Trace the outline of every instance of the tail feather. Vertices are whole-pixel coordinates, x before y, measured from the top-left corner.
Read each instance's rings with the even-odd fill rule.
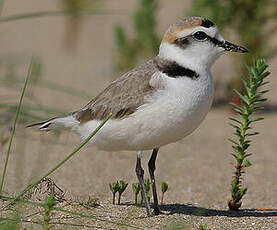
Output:
[[[26,128],[34,127],[35,126],[39,126],[39,128],[38,129],[42,131],[49,131],[53,120],[57,119],[59,117],[55,117],[50,119],[49,119],[45,121],[40,122],[31,124],[26,126]]]
[[[37,126],[39,126],[38,129],[42,131],[48,131],[53,129],[68,128],[72,128],[79,123],[72,115],[68,115],[70,116],[62,117],[56,117],[49,119],[48,120],[32,124],[26,126],[26,128]]]

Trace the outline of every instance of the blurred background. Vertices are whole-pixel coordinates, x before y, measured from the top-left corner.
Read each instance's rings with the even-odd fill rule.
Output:
[[[207,189],[225,190],[228,195],[231,169],[225,170],[231,160],[229,155],[231,148],[225,146],[232,132],[227,123],[230,110],[226,103],[231,100],[237,100],[232,93],[232,88],[241,88],[240,77],[246,73],[245,64],[251,64],[256,57],[265,57],[269,63],[271,72],[268,99],[266,106],[268,113],[265,123],[259,127],[266,139],[258,143],[259,155],[253,157],[257,162],[258,171],[252,173],[248,179],[250,186],[260,174],[269,181],[277,175],[272,174],[276,138],[277,84],[277,6],[275,0],[194,0],[81,0],[46,0],[42,1],[32,0],[0,0],[0,168],[2,168],[11,126],[31,57],[36,58],[31,81],[27,89],[8,172],[6,191],[16,191],[44,172],[69,153],[78,142],[79,138],[69,133],[39,133],[33,130],[23,128],[28,123],[73,111],[84,105],[121,74],[157,54],[161,39],[168,26],[182,17],[191,15],[207,17],[217,24],[225,39],[247,47],[250,51],[247,55],[227,54],[220,58],[212,68],[216,87],[214,108],[198,131],[186,139],[162,149],[161,158],[158,163],[161,170],[157,172],[159,178],[170,181],[175,177],[173,184],[180,190],[173,191],[171,199],[184,202],[183,198],[175,198],[179,193],[186,194],[186,200],[192,200],[191,190],[201,192],[203,184],[196,183],[204,177],[211,177],[215,183],[204,182]],[[53,175],[60,185],[75,194],[90,192],[103,195],[108,194],[108,182],[121,177],[131,182],[135,182],[135,153],[109,153],[101,152],[92,147],[87,148]],[[219,162],[215,170],[213,160],[216,155]],[[201,164],[201,171],[206,170],[206,175],[201,175],[199,168]],[[214,174],[214,170],[222,171],[222,174]],[[269,202],[261,197],[262,202]],[[221,206],[225,205],[224,197]],[[276,185],[272,190],[276,192]],[[263,167],[266,161],[267,168]],[[215,130],[211,135],[210,130]]]

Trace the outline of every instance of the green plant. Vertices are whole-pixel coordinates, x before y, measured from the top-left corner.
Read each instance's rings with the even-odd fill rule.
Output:
[[[115,204],[115,196],[116,194],[119,190],[119,182],[117,181],[115,182],[113,182],[109,184],[109,187],[113,195],[112,199],[112,203]]]
[[[207,225],[206,224],[202,224],[199,226],[199,230],[207,230]]]
[[[15,230],[19,228],[17,226],[21,223],[30,223],[38,225],[40,225],[44,228],[44,221],[29,220],[31,219],[30,218],[38,214],[43,214],[45,217],[45,211],[44,213],[40,212],[36,212],[31,215],[28,215],[24,217],[19,215],[21,214],[17,211],[14,216],[8,217],[0,216],[0,228],[2,229]],[[92,215],[88,215],[74,211],[72,211],[57,207],[51,204],[53,204],[51,200],[49,201],[50,209],[51,209],[49,213],[49,214],[46,214],[46,218],[49,215],[49,223],[50,221],[50,215],[52,211],[58,212],[59,214],[63,213],[71,216],[71,218],[78,217],[91,219],[97,221],[101,221],[123,227],[127,227],[137,229],[143,229],[143,228],[136,226],[131,225],[127,223],[118,222]],[[47,204],[47,201],[45,205],[45,203],[35,202],[23,199],[18,198],[16,201],[21,205],[29,205],[34,208],[36,207],[38,208],[42,208],[46,210],[45,208]],[[68,225],[69,226],[76,227],[74,228],[75,230],[77,225],[78,226],[83,228],[87,225],[81,224],[72,223],[64,222],[55,222],[55,224],[65,225],[66,229],[68,229]],[[0,195],[0,199],[4,201],[12,201],[12,203],[15,199],[11,197],[3,196]],[[1,228],[3,226],[7,227],[5,228]],[[54,222],[51,223],[54,224]],[[52,220],[54,219],[53,217]]]
[[[49,226],[51,218],[50,216],[52,211],[53,211],[53,208],[55,204],[55,200],[53,195],[51,195],[47,197],[45,202],[44,209],[44,219],[43,230],[50,230],[50,226]]]
[[[121,196],[126,189],[128,185],[128,183],[124,182],[126,181],[120,180],[119,183],[119,187],[118,191],[119,195],[118,200],[118,204],[120,204],[121,200]]]
[[[18,106],[17,107],[17,108],[13,125],[11,136],[9,140],[8,150],[7,153],[4,167],[1,179],[0,190],[0,195],[2,194],[3,186],[4,186],[4,182],[8,165],[9,158],[12,144],[16,128],[16,126],[21,109],[25,92],[28,82],[29,79],[31,75],[32,71],[33,62],[33,58],[32,57],[29,67],[28,72],[22,91]]]
[[[166,182],[162,182],[161,185],[162,196],[161,199],[161,205],[164,204],[164,194],[167,192],[168,188],[168,184]]]
[[[134,183],[132,184],[133,192],[135,196],[135,204],[137,204],[137,197],[141,189],[139,182]]]
[[[150,179],[148,178],[146,179],[145,180],[145,186],[147,195],[149,200],[150,200],[150,195],[149,197],[150,189],[150,184],[151,186]]]
[[[157,11],[158,1],[154,0],[140,0],[138,8],[135,12],[133,18],[134,30],[135,36],[134,34],[135,39],[132,40],[128,38],[122,26],[118,25],[115,28],[115,42],[117,49],[116,53],[117,57],[114,59],[118,62],[115,65],[117,71],[122,72],[134,67],[139,62],[145,59],[153,56],[157,54],[160,40],[158,35],[156,31],[156,22],[155,15]]]
[[[0,210],[0,211],[5,209],[7,207],[12,204],[32,189],[37,185],[44,179],[47,177],[59,168],[72,157],[78,152],[79,152],[81,148],[89,142],[92,137],[96,135],[96,134],[105,124],[110,118],[111,118],[112,114],[111,112],[106,118],[84,141],[82,141],[80,145],[75,148],[70,154],[61,161],[53,168],[50,170],[43,176],[34,182],[32,183],[21,192],[11,201],[3,207]]]
[[[149,196],[150,190],[150,179],[148,178],[144,180],[146,192],[147,197],[150,202],[150,194]],[[143,199],[142,190],[141,191],[141,203],[143,203]]]
[[[250,166],[251,164],[248,158],[251,154],[247,152],[251,142],[249,138],[253,136],[258,134],[258,132],[248,131],[254,127],[250,126],[255,122],[259,121],[264,119],[262,117],[252,118],[253,115],[259,111],[263,110],[260,104],[267,100],[261,97],[269,90],[261,90],[261,87],[268,83],[263,80],[271,73],[266,70],[268,66],[266,63],[265,59],[260,59],[254,62],[253,67],[247,67],[248,71],[248,78],[242,77],[243,86],[243,92],[242,94],[235,90],[234,91],[241,100],[243,104],[240,106],[234,103],[230,103],[233,107],[235,112],[239,115],[239,119],[233,118],[229,119],[234,123],[229,123],[235,130],[234,135],[237,137],[234,139],[228,139],[232,142],[232,146],[235,153],[231,155],[233,155],[236,161],[235,168],[235,176],[231,184],[232,199],[228,202],[229,210],[238,210],[242,204],[241,199],[245,194],[248,188],[241,188],[241,177],[243,172],[245,168]]]
[[[0,229],[7,230],[16,230],[20,229],[20,224],[19,224],[21,220],[20,221],[21,217],[20,219],[20,214],[17,210],[15,211],[7,218],[4,218],[1,214],[0,221]]]

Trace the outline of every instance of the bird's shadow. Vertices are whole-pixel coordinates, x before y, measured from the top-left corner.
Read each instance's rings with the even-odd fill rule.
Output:
[[[169,204],[159,205],[160,210],[162,215],[167,215],[180,214],[198,216],[206,217],[215,216],[239,217],[272,217],[277,216],[277,209],[241,209],[237,211],[223,210],[213,209],[201,207],[194,206],[189,204],[185,205],[185,204],[176,203],[174,204]],[[120,205],[135,206],[145,208],[143,204],[140,204],[136,205],[132,202],[127,202]],[[153,208],[153,205],[151,204],[151,208]]]
[[[161,211],[164,211],[169,212],[165,215],[172,215],[176,213],[179,214],[190,215],[206,217],[213,216],[217,216],[238,217],[270,217],[277,216],[277,209],[242,209],[238,211],[221,210],[199,207],[191,205],[187,205],[175,203],[176,204],[171,204],[161,205],[159,206]]]

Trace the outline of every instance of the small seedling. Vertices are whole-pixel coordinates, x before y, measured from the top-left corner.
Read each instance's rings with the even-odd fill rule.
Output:
[[[146,194],[149,201],[150,201],[150,194],[149,196],[150,188],[150,180],[148,177],[146,180],[145,178],[145,182],[144,180],[145,184]],[[141,203],[143,203],[143,199],[142,190],[141,191]]]
[[[146,192],[149,202],[150,200],[150,194],[149,196],[150,188],[150,180],[148,177],[146,180],[145,178],[145,184]]]
[[[50,228],[49,224],[51,219],[50,217],[51,211],[52,211],[55,204],[55,200],[53,195],[51,195],[47,197],[46,200],[44,207],[44,221],[43,230],[49,230]]]
[[[165,204],[164,203],[164,194],[167,192],[168,188],[168,184],[166,182],[162,182],[161,185],[162,196],[161,199],[161,205]]]
[[[119,190],[119,185],[118,181],[114,182],[113,182],[109,184],[110,189],[113,195],[112,202],[114,205],[115,203],[115,195]]]
[[[208,229],[206,224],[202,224],[199,226],[199,230],[207,230]]]
[[[126,181],[120,180],[119,185],[119,190],[118,188],[119,195],[118,200],[118,204],[120,204],[121,200],[121,196],[126,189],[128,185],[128,183],[124,182]]]
[[[243,172],[244,174],[244,169],[252,165],[251,164],[248,158],[251,154],[246,152],[251,142],[250,137],[258,134],[258,132],[250,132],[248,131],[254,127],[251,127],[252,123],[259,121],[264,119],[262,117],[256,118],[252,118],[252,115],[257,112],[264,109],[259,105],[267,99],[261,98],[268,90],[261,91],[260,88],[269,82],[264,82],[264,80],[270,73],[266,70],[268,66],[263,58],[255,61],[253,67],[247,67],[248,71],[249,79],[242,77],[243,85],[243,94],[234,89],[234,91],[238,96],[241,99],[242,105],[240,106],[234,103],[230,103],[233,107],[235,112],[239,115],[240,119],[230,118],[233,123],[229,123],[235,130],[234,134],[237,138],[228,140],[232,142],[232,146],[235,153],[232,154],[236,161],[236,164],[234,164],[235,170],[235,175],[233,180],[231,184],[232,199],[228,202],[229,210],[237,210],[241,207],[242,201],[241,202],[242,197],[246,194],[248,188],[241,188],[241,177]]]
[[[140,184],[137,182],[132,184],[133,192],[135,195],[135,204],[137,204],[137,197],[141,189]]]

